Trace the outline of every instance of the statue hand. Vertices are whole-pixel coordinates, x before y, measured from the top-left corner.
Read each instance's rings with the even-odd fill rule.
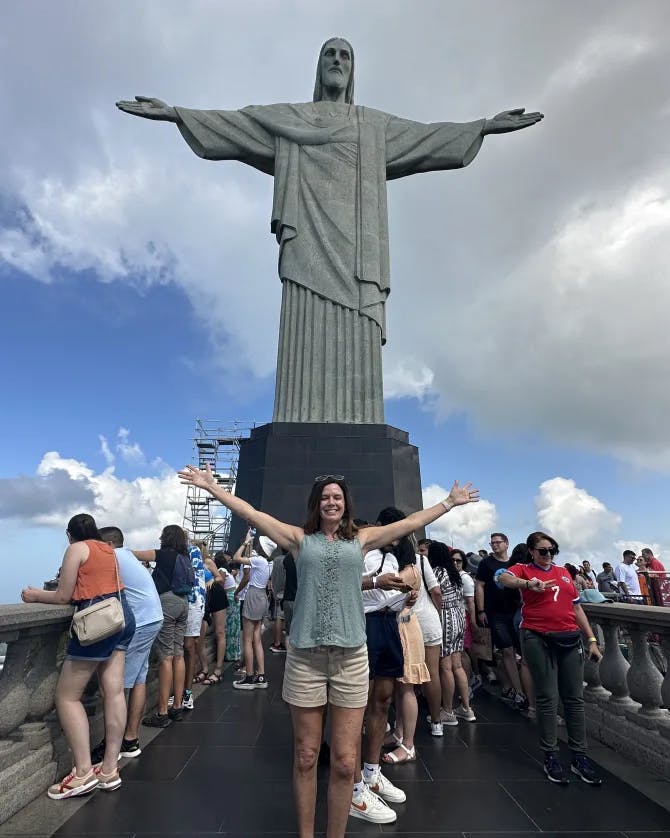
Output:
[[[176,122],[178,118],[175,110],[160,99],[141,96],[136,96],[134,101],[120,101],[116,102],[117,108],[127,113],[149,119]]]
[[[543,119],[544,115],[538,112],[526,113],[524,108],[520,108],[502,112],[490,119],[486,119],[483,131],[483,135],[505,133],[523,129],[532,126]]]

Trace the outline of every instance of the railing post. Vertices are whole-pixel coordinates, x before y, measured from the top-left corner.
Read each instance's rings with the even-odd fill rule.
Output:
[[[638,712],[642,715],[652,717],[667,715],[667,711],[660,709],[661,701],[661,688],[663,681],[662,675],[652,662],[649,654],[648,641],[648,628],[635,624],[630,624],[629,628],[633,650],[632,664],[627,673],[627,681],[631,697],[642,705]]]
[[[619,645],[619,629],[617,624],[606,619],[601,619],[599,623],[602,629],[605,640],[605,650],[599,668],[602,685],[611,693],[609,702],[618,713],[623,713],[625,708],[633,707],[633,702],[629,694],[627,675],[630,666],[623,655]]]

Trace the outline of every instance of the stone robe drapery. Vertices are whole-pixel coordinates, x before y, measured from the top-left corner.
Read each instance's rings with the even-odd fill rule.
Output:
[[[364,107],[323,101],[314,103],[253,106],[237,111],[207,111],[176,108],[181,134],[195,153],[209,160],[239,160],[275,177],[271,228],[279,243],[279,274],[283,288],[273,421],[308,422],[383,423],[381,346],[385,341],[385,302],[390,290],[386,180],[428,171],[463,167],[474,159],[482,143],[483,120],[470,123],[417,123]]]

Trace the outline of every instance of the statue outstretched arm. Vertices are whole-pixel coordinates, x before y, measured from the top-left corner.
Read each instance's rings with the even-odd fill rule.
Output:
[[[122,111],[130,114],[148,119],[178,123],[179,119],[178,115],[175,109],[159,99],[150,97],[140,96],[136,96],[134,100],[124,100],[116,102],[116,106]]]
[[[541,121],[545,116],[539,112],[525,113],[524,107],[501,112],[491,119],[486,119],[481,135],[505,133],[520,130],[531,126]]]

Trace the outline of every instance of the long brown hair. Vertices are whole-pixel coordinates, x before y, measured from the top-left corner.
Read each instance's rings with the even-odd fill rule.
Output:
[[[337,536],[342,539],[349,540],[354,538],[358,530],[354,522],[353,506],[350,492],[344,479],[329,475],[325,479],[317,480],[313,484],[307,503],[307,517],[302,529],[307,534],[312,534],[320,530],[321,519],[320,514],[320,502],[324,487],[331,484],[339,485],[344,497],[344,513],[337,530]]]

